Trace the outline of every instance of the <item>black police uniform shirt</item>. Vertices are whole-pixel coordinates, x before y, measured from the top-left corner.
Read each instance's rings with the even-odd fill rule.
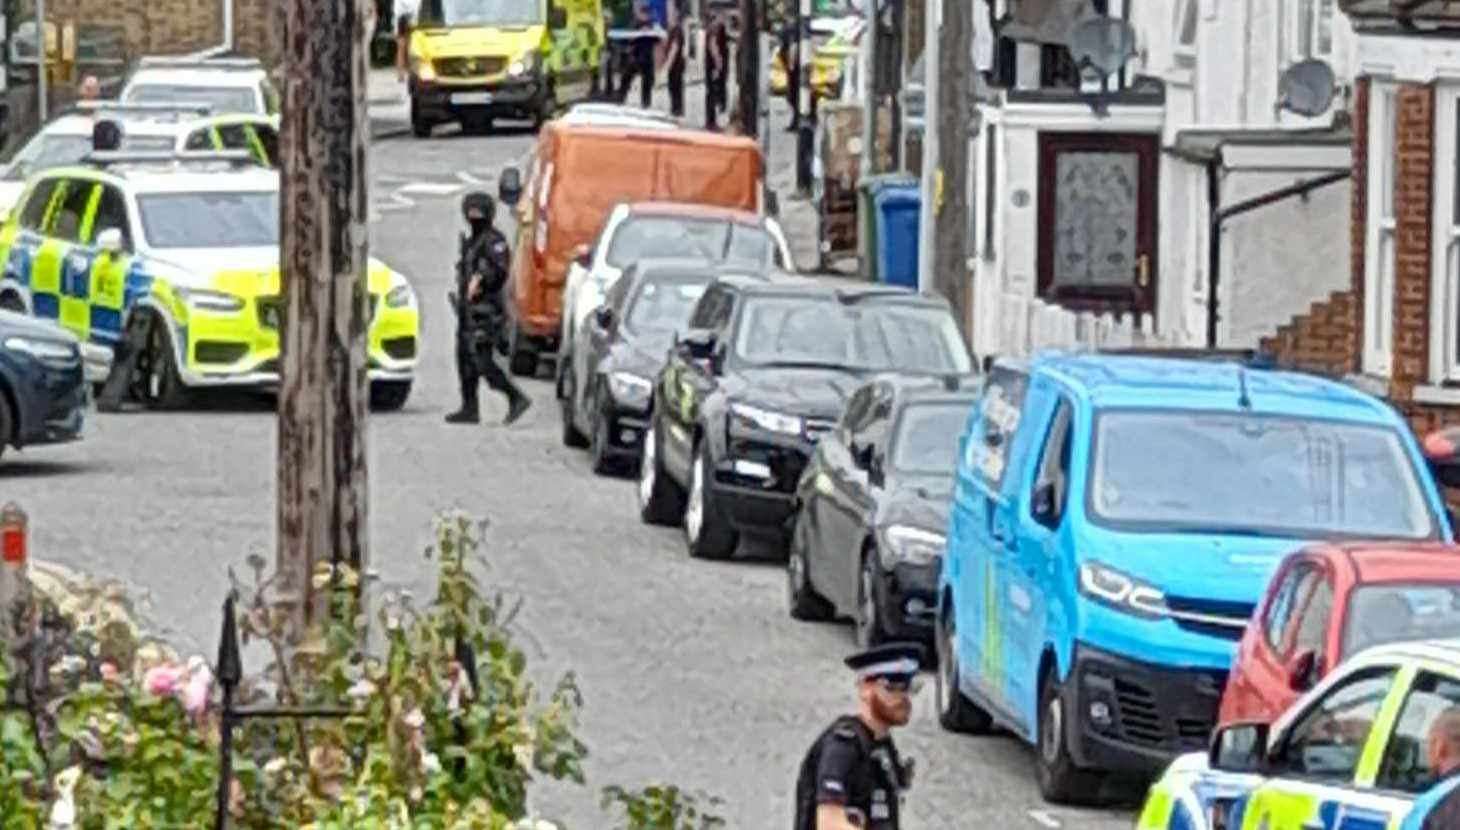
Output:
[[[462,275],[462,279],[469,282],[473,274],[480,274],[482,278],[478,303],[484,300],[495,301],[497,293],[505,283],[510,264],[508,244],[505,236],[495,228],[487,228],[480,239],[469,240],[468,257],[468,267]],[[468,288],[464,284],[460,289],[464,291]]]
[[[855,824],[868,830],[896,830],[899,826],[899,791],[896,785],[896,751],[889,737],[872,741],[870,756],[864,757],[856,736],[849,726],[831,731],[827,738],[819,759],[816,787],[816,803],[842,806]]]
[[[1425,817],[1420,830],[1457,830],[1460,826],[1460,787],[1457,787],[1438,802]]]

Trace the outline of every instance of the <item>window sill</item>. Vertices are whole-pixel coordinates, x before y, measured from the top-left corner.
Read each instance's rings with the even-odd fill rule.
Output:
[[[1460,405],[1460,387],[1452,386],[1425,385],[1413,387],[1412,398],[1414,402],[1420,403],[1446,405]]]

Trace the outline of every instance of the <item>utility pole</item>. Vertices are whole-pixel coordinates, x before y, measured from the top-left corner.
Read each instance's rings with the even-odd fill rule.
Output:
[[[814,124],[811,115],[811,79],[810,67],[812,63],[810,29],[812,14],[812,0],[799,0],[797,19],[797,66],[793,68],[799,78],[798,95],[797,130],[797,188],[800,193],[809,195],[811,187],[814,134]]]
[[[37,74],[37,102],[38,124],[43,128],[47,122],[48,114],[48,91],[47,86],[48,58],[46,30],[46,19],[45,0],[36,0]]]
[[[932,0],[941,9],[936,18],[937,62],[927,62],[930,75],[936,74],[937,105],[925,115],[929,123],[936,113],[937,162],[935,168],[935,188],[934,221],[936,225],[933,249],[933,288],[951,302],[966,341],[969,335],[968,282],[968,204],[966,183],[968,175],[968,136],[973,114],[972,3]]]
[[[368,414],[368,383],[366,375],[367,295],[366,59],[367,16],[358,0],[285,0],[283,116],[280,127],[283,321],[281,328],[281,377],[278,410],[277,508],[278,562],[283,591],[296,604],[292,610],[297,625],[321,612],[310,585],[316,562],[344,563],[362,572],[368,563],[366,426]]]

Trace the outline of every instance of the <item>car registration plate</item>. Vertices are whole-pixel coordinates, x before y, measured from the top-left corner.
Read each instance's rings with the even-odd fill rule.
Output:
[[[460,93],[453,93],[450,101],[454,104],[489,104],[492,100],[492,94],[485,92],[464,92]]]

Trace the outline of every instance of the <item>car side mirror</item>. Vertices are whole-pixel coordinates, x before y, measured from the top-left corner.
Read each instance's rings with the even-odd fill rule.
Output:
[[[1053,482],[1045,482],[1037,486],[1033,494],[1031,505],[1031,515],[1037,521],[1047,524],[1052,524],[1058,519],[1057,511],[1055,486]]]
[[[508,206],[515,206],[522,195],[521,173],[514,167],[508,167],[502,171],[499,177],[499,201]]]
[[[100,231],[96,239],[96,245],[100,250],[110,254],[120,254],[124,248],[124,240],[120,229],[113,227],[109,227]]]
[[[590,268],[592,263],[593,251],[591,246],[586,244],[580,244],[575,248],[573,261],[577,264],[585,269]]]
[[[1286,680],[1290,689],[1296,692],[1305,692],[1313,686],[1322,672],[1321,662],[1313,649],[1303,649],[1291,657],[1285,665]]]
[[[1265,767],[1270,724],[1253,722],[1231,724],[1217,729],[1212,738],[1209,750],[1209,769],[1244,774],[1260,774]]]
[[[605,331],[609,330],[613,322],[613,312],[610,306],[603,305],[598,307],[594,313],[594,319],[599,328]]]

